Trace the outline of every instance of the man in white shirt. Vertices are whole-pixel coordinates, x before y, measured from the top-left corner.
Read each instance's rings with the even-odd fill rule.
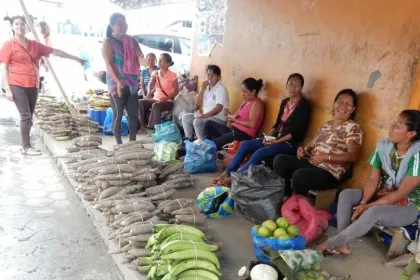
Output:
[[[188,139],[192,139],[194,129],[198,139],[202,139],[207,135],[203,135],[204,127],[205,123],[210,120],[225,124],[227,123],[227,116],[225,113],[229,107],[229,98],[227,90],[221,81],[221,69],[216,65],[209,65],[207,68],[207,80],[203,82],[202,87],[195,99],[195,104],[197,108],[203,107],[203,113],[198,112],[184,114],[182,118],[182,123],[185,135]]]

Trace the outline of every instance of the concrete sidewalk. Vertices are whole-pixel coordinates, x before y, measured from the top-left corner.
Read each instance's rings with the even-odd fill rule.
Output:
[[[0,280],[48,280],[52,279],[73,280],[115,280],[119,278],[119,273],[95,229],[94,229],[73,190],[69,188],[67,181],[59,171],[54,160],[45,149],[41,157],[32,157],[22,156],[19,151],[20,134],[14,118],[0,118]]]
[[[351,243],[352,255],[348,257],[343,256],[333,257],[327,257],[324,261],[324,269],[334,275],[341,276],[351,274],[352,278],[357,280],[382,279],[398,279],[402,269],[398,268],[387,267],[384,265],[386,249],[385,245],[379,243],[372,238],[366,237]],[[215,241],[224,243],[221,258],[223,278],[221,279],[232,280],[237,279],[237,272],[240,267],[248,264],[250,261],[255,259],[252,245],[252,239],[250,233],[250,229],[253,225],[240,216],[239,212],[235,211],[231,216],[215,220],[208,220],[208,234],[213,237]],[[197,175],[193,175],[195,186],[196,187],[177,193],[178,197],[186,197],[195,198],[201,191],[210,186],[210,180],[217,174],[201,174]],[[112,248],[114,245],[106,240],[108,230],[104,223],[103,217],[96,211],[91,208],[88,203],[82,201],[82,203],[96,228],[97,228],[105,243]],[[66,147],[70,145],[70,142],[59,142],[52,140],[49,136],[44,135],[44,143],[53,155],[57,156],[64,153]],[[141,279],[138,274],[126,268],[118,263],[120,259],[118,255],[113,257],[125,278],[126,279]],[[110,150],[115,142],[114,138],[110,136],[103,136],[103,148]],[[63,160],[59,158],[58,163],[66,175],[66,168],[62,165]],[[146,135],[138,135],[138,139],[144,139]],[[329,234],[333,234],[335,229],[330,229]],[[71,179],[70,180],[71,185],[75,186]],[[124,142],[129,141],[125,137]]]

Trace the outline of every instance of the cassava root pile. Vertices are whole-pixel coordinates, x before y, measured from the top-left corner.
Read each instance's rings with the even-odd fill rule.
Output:
[[[36,123],[39,127],[58,141],[65,141],[81,135],[88,135],[95,134],[98,130],[99,124],[90,120],[90,117],[86,115],[82,115],[72,116],[69,111],[65,103],[56,101],[55,97],[45,95],[40,97],[35,109]]]
[[[43,130],[48,134],[52,136],[55,140],[60,141],[64,141],[69,140],[73,137],[78,135],[76,128],[68,109],[65,103],[56,101],[54,97],[49,96],[41,96],[36,106],[35,112],[36,120],[36,124]]]
[[[73,172],[73,177],[79,184],[78,191],[82,193],[83,199],[89,201],[94,209],[102,213],[106,218],[107,225],[111,230],[109,239],[116,244],[118,249],[109,253],[114,254],[123,254],[124,259],[123,263],[135,264],[138,258],[148,256],[148,252],[145,248],[147,242],[154,232],[153,228],[157,225],[172,223],[201,226],[205,224],[205,220],[194,207],[195,199],[172,199],[178,189],[192,187],[193,183],[189,174],[183,173],[183,163],[177,163],[170,165],[165,165],[151,160],[154,155],[153,151],[144,147],[147,142],[141,141],[131,142],[115,146],[113,152],[107,152],[99,148],[101,141],[100,137],[93,135],[86,135],[73,140],[66,163]]]

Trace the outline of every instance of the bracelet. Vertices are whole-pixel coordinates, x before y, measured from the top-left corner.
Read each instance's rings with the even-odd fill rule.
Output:
[[[358,204],[361,205],[365,205],[367,203],[363,201],[362,201]]]
[[[328,155],[328,161],[331,161],[331,155]]]

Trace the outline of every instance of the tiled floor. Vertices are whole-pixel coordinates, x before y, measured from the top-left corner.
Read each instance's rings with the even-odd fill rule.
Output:
[[[43,155],[39,157],[32,157],[22,156],[19,152],[19,129],[13,119],[5,118],[2,110],[0,118],[0,280],[47,280],[52,279],[75,280],[114,280],[118,279],[113,263],[84,210],[74,193],[58,170],[52,157],[45,150]]]

